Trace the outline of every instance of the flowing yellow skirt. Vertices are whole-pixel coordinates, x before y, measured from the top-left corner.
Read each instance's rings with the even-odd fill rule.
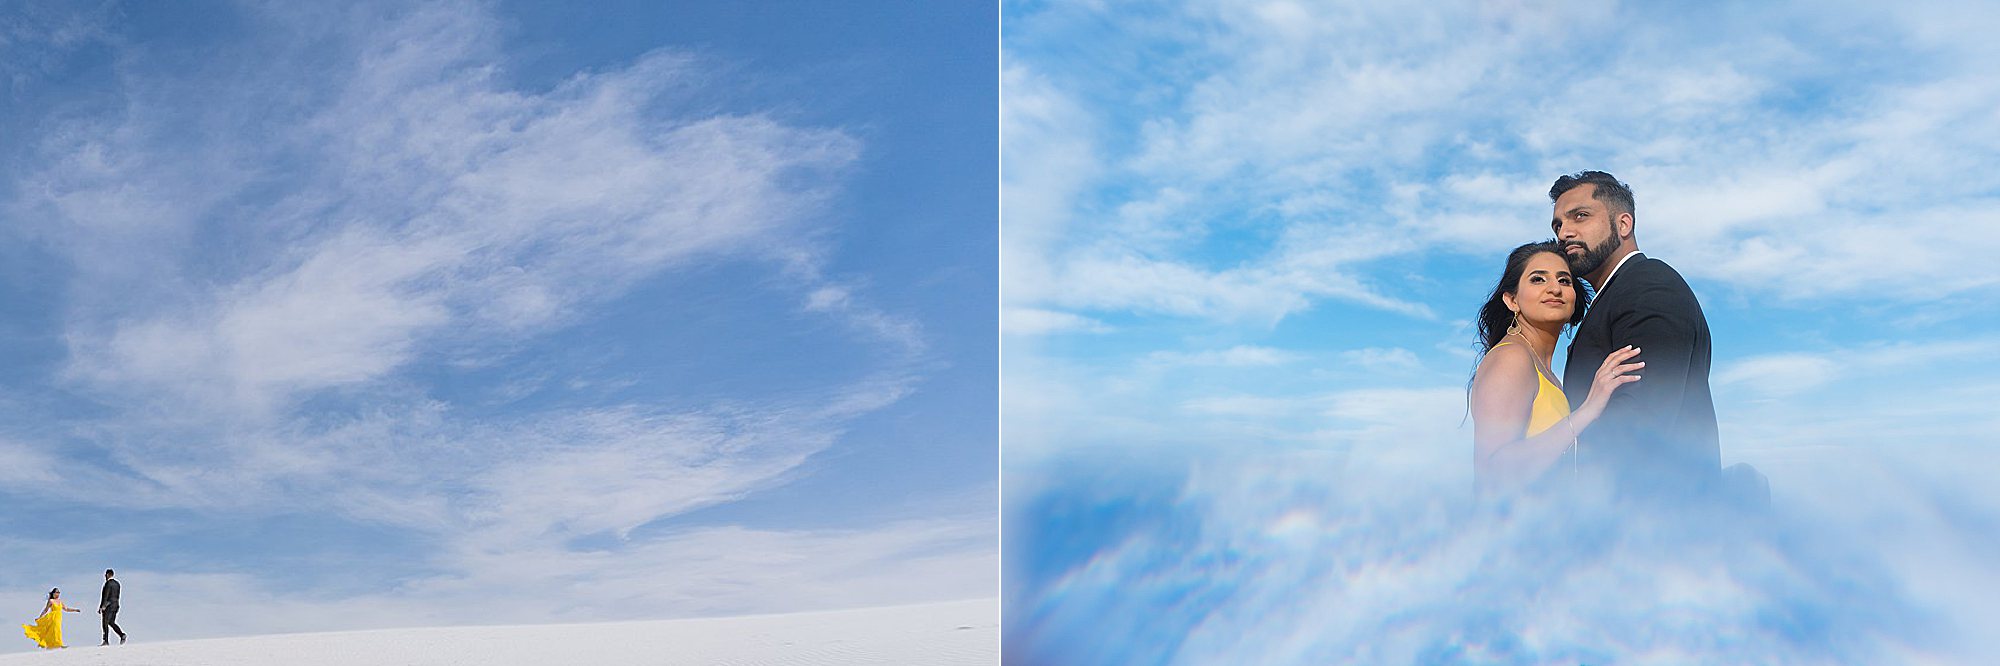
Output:
[[[22,625],[26,636],[35,642],[37,646],[45,649],[62,648],[62,617],[64,609],[59,605],[52,608],[30,625]]]

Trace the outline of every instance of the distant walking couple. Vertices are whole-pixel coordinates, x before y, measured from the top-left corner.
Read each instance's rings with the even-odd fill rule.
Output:
[[[1481,309],[1477,324],[1482,354],[1468,397],[1474,424],[1474,483],[1481,498],[1493,499],[1593,483],[1624,499],[1723,498],[1753,502],[1769,501],[1762,476],[1743,464],[1721,471],[1717,421],[1709,384],[1711,350],[1709,329],[1697,299],[1681,275],[1663,261],[1641,254],[1635,234],[1634,198],[1629,187],[1604,171],[1586,171],[1558,178],[1550,191],[1554,239],[1522,245],[1509,254],[1502,277]],[[1550,366],[1561,331],[1575,327],[1560,383]]]
[[[22,625],[27,637],[44,649],[66,648],[62,635],[62,612],[80,612],[79,608],[68,608],[62,603],[60,588],[50,590],[45,606],[39,617],[32,624]],[[108,645],[111,633],[116,631],[122,645],[126,640],[126,633],[116,624],[121,586],[114,576],[114,570],[108,569],[104,572],[105,582],[101,592],[99,612],[102,616],[103,636],[100,645]]]

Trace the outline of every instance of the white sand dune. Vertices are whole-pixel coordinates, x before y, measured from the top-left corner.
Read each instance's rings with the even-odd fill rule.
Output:
[[[744,666],[830,664],[992,665],[999,661],[999,605],[994,599],[795,614],[585,624],[423,628],[261,636],[148,643],[142,640],[144,628],[128,626],[136,642],[98,648],[95,624],[67,636],[77,648],[0,656],[0,665],[53,664],[144,666],[220,666],[253,665],[338,666],[354,665],[483,666],[572,664],[674,666]]]

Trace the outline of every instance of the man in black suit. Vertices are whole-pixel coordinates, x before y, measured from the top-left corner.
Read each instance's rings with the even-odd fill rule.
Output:
[[[1720,452],[1716,416],[1708,381],[1711,361],[1710,333],[1699,302],[1683,278],[1664,262],[1641,254],[1635,234],[1634,202],[1630,189],[1607,172],[1587,171],[1558,178],[1549,192],[1554,205],[1552,228],[1564,247],[1572,271],[1595,289],[1590,306],[1569,347],[1563,387],[1573,410],[1588,396],[1597,370],[1608,354],[1628,345],[1640,348],[1641,379],[1615,391],[1600,418],[1579,435],[1579,461],[1603,474],[1620,497],[1663,499],[1704,495],[1717,488],[1720,472]]]
[[[108,569],[104,573],[106,581],[101,591],[99,612],[102,616],[103,634],[100,646],[109,645],[108,639],[110,634],[114,631],[119,635],[121,644],[125,643],[126,635],[116,623],[116,618],[119,608],[119,601],[121,585],[114,577],[114,570]]]

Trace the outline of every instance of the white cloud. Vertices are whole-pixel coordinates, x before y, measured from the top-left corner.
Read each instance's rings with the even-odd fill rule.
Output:
[[[1262,418],[1293,416],[1307,407],[1300,399],[1246,395],[1234,395],[1199,398],[1182,403],[1182,410],[1206,416]]]
[[[1153,453],[1145,470],[1097,469],[1015,501],[1061,496],[1066,514],[1010,524],[1010,538],[1064,538],[1058,567],[1010,570],[1009,649],[1022,656],[1208,663],[1290,663],[1350,659],[1398,663],[1442,658],[1531,662],[1645,659],[1810,662],[1845,659],[1982,661],[1992,655],[1981,628],[1997,613],[1991,598],[1971,590],[1996,579],[1983,559],[2000,506],[1974,470],[1990,467],[1993,448],[1979,443],[1856,450],[1771,474],[1777,507],[1767,516],[1693,513],[1657,521],[1628,507],[1602,512],[1587,495],[1554,508],[1524,501],[1499,512],[1471,508],[1469,477],[1387,456],[1357,456],[1306,448],[1236,448],[1223,455]],[[1357,450],[1444,450],[1447,441],[1388,432],[1358,445]],[[1200,604],[1158,604],[1161,597],[1206,599]],[[1634,608],[1633,598],[1660,600],[1660,604]],[[1065,532],[1080,525],[1121,528]]]
[[[1098,321],[1072,313],[1028,308],[1007,308],[1002,315],[1002,332],[1011,335],[1036,335],[1059,332],[1076,331],[1092,333],[1110,332],[1110,327]]]
[[[1398,347],[1386,348],[1376,348],[1372,347],[1342,352],[1341,356],[1343,360],[1366,369],[1380,371],[1405,371],[1421,369],[1422,364],[1416,354],[1410,350]]]
[[[1773,396],[1786,396],[1823,386],[1839,377],[1839,368],[1832,360],[1816,356],[1801,354],[1779,354],[1751,358],[1736,362],[1714,373],[1712,384],[1723,390],[1740,388],[1754,395]]]
[[[1232,367],[1267,366],[1283,365],[1300,359],[1300,355],[1286,350],[1250,345],[1239,345],[1225,349],[1194,352],[1183,352],[1163,351],[1149,354],[1140,362],[1170,366],[1209,366]]]
[[[1288,315],[1310,308],[1315,297],[1335,298],[1419,317],[1432,316],[1427,306],[1400,301],[1381,294],[1382,288],[1342,271],[1342,266],[1361,255],[1378,256],[1388,252],[1342,230],[1302,229],[1270,260],[1236,268],[1212,270],[1183,261],[1155,259],[1122,252],[1095,252],[1074,257],[1065,264],[1059,280],[1064,290],[1033,302],[1086,311],[1138,312],[1272,325]]]
[[[1075,215],[1071,207],[1102,170],[1090,138],[1095,124],[1079,105],[1051,82],[1028,68],[1011,61],[1002,70],[1002,125],[1000,254],[1004,307],[1025,306],[1061,289],[1054,258],[1047,255],[1051,244],[1062,240]]]
[[[0,482],[30,491],[53,488],[57,477],[55,470],[59,462],[47,453],[48,447],[26,444],[8,439],[0,439],[0,460],[7,461],[0,465]]]
[[[826,417],[786,410],[656,416],[623,409],[589,411],[543,419],[524,428],[477,434],[465,444],[494,460],[486,465],[475,459],[457,461],[456,466],[476,471],[465,481],[472,492],[461,501],[472,539],[504,549],[602,532],[623,536],[632,529],[656,519],[739,498],[783,479],[809,456],[831,445],[839,431]]]
[[[1091,134],[1099,122],[1054,83],[1023,64],[1010,64],[1003,75],[1002,253],[1003,296],[1009,311],[1056,311],[1087,318],[1090,311],[1118,311],[1268,323],[1310,306],[1312,297],[1333,297],[1426,317],[1427,309],[1381,295],[1380,289],[1341,271],[1343,263],[1393,252],[1390,241],[1373,246],[1354,242],[1352,227],[1291,234],[1262,261],[1227,268],[1207,267],[1173,250],[1178,244],[1202,238],[1208,232],[1193,194],[1169,186],[1102,212],[1083,199],[1087,186],[1116,171],[1099,155]],[[1048,317],[1019,315],[1023,329],[1007,328],[1014,336],[1071,330]],[[1169,250],[1155,257],[1154,248]],[[1358,258],[1352,249],[1366,248]]]
[[[1955,375],[2000,358],[2000,348],[1987,338],[1961,338],[1889,343],[1879,342],[1843,346],[1811,352],[1788,352],[1760,355],[1726,362],[1715,369],[1710,380],[1721,400],[1756,400],[1792,397],[1825,389],[1856,384],[1872,385],[1910,380],[1922,374]],[[1852,394],[1861,392],[1850,388],[1839,393]]]
[[[810,281],[825,284],[807,295],[804,309],[810,312],[829,314],[836,316],[874,341],[891,343],[898,348],[903,358],[910,359],[920,355],[928,348],[921,325],[912,318],[892,314],[872,306],[854,296],[854,288],[847,285],[825,283],[822,278]]]

